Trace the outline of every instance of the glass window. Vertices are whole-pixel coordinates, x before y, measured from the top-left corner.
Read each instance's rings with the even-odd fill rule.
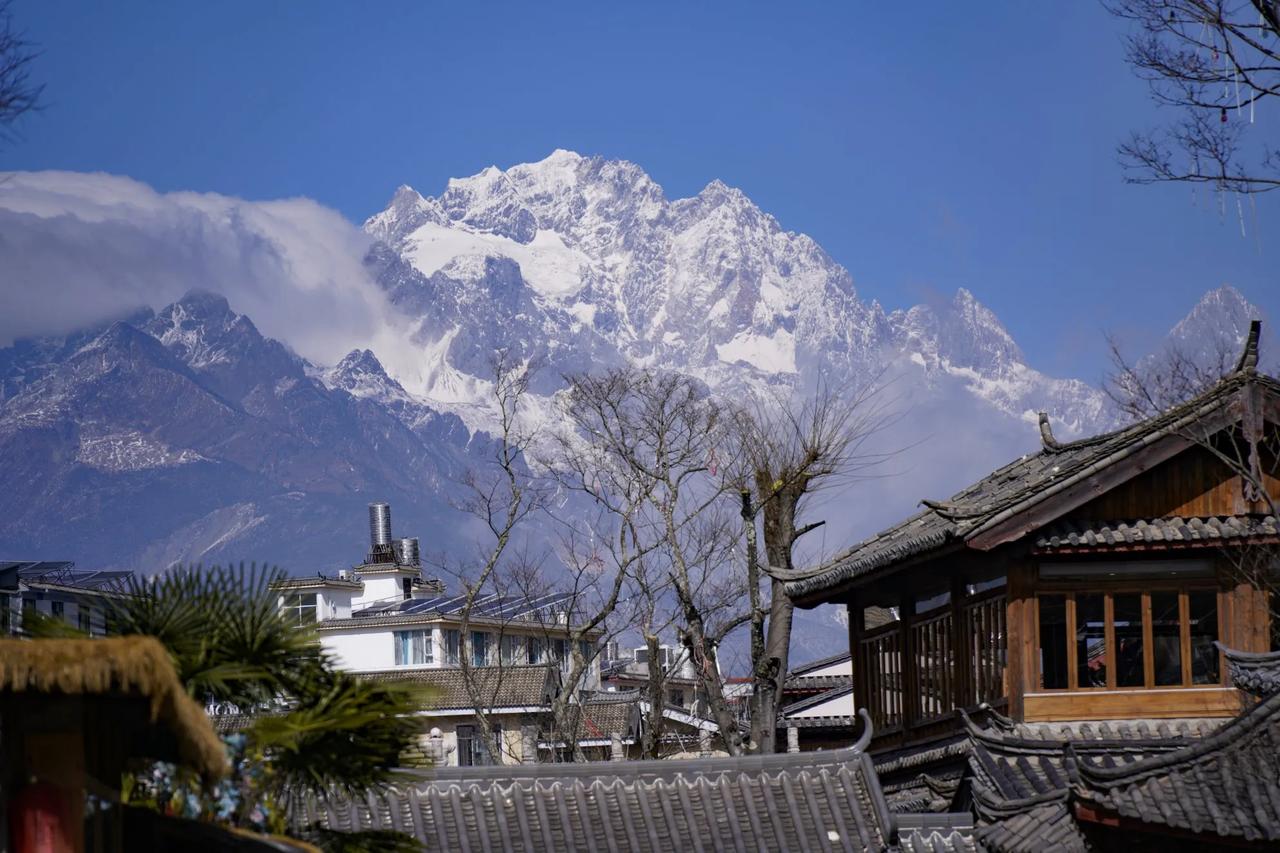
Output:
[[[433,649],[431,639],[431,632],[427,630],[416,630],[395,632],[395,662],[397,666],[429,664],[433,662]]]
[[[583,640],[585,641],[579,641],[579,649],[582,656],[587,665],[589,666],[595,655],[596,649],[590,642]]]
[[[1218,639],[1217,594],[1211,590],[1188,592],[1191,664],[1192,684],[1211,684],[1219,682],[1219,654],[1213,642]]]
[[[647,664],[648,660],[648,648],[640,648],[635,650],[635,664]]]
[[[683,706],[684,702],[684,696],[683,691],[679,690],[670,690],[669,700],[670,704],[677,706]]]
[[[285,595],[282,610],[288,620],[297,624],[308,624],[316,621],[317,613],[317,593],[294,593]]]
[[[1181,685],[1183,681],[1183,663],[1181,657],[1181,637],[1179,603],[1179,594],[1175,591],[1154,591],[1150,593],[1151,607],[1154,677],[1152,682],[1157,686]]]
[[[1098,593],[1077,593],[1075,600],[1075,627],[1077,686],[1081,688],[1107,687],[1107,671],[1105,633],[1105,595]]]
[[[86,606],[82,605],[78,607],[78,626],[81,631],[87,634],[91,634],[92,622],[92,610]]]
[[[516,665],[524,662],[525,646],[525,638],[517,636],[504,635],[501,639],[500,644],[501,664],[506,665]]]
[[[477,666],[486,666],[489,662],[489,633],[474,631],[471,634],[471,639],[472,665]]]
[[[1038,601],[1039,621],[1041,687],[1045,689],[1066,689],[1068,685],[1067,673],[1068,669],[1067,654],[1066,599],[1064,595],[1056,594],[1041,594]]]
[[[1115,651],[1116,686],[1121,687],[1140,687],[1145,685],[1145,671],[1143,635],[1142,594],[1136,593],[1117,593],[1113,595],[1113,631]]]
[[[65,617],[65,603],[61,601],[51,601],[51,613],[54,617],[63,618]]]
[[[545,662],[545,647],[541,638],[533,637],[529,637],[527,643],[527,659],[530,664],[540,664]]]
[[[460,635],[458,630],[452,629],[447,629],[444,633],[444,652],[446,665],[460,665]]]

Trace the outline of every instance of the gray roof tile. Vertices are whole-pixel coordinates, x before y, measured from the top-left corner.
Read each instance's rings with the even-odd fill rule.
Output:
[[[295,804],[295,820],[342,830],[388,828],[410,833],[428,850],[512,851],[591,850],[663,851],[676,850],[810,850],[884,851],[893,844],[892,822],[863,742],[854,748],[834,751],[711,759],[444,769],[423,773],[416,784],[389,787],[358,801],[309,799]],[[922,840],[935,834],[953,847],[909,848],[972,850],[964,829],[936,819],[920,829]]]

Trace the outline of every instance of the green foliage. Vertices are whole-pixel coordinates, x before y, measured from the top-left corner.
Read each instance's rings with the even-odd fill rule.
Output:
[[[248,711],[273,702],[283,694],[295,693],[312,673],[325,669],[312,629],[290,622],[279,613],[273,583],[284,577],[280,570],[241,565],[237,567],[180,567],[148,579],[132,578],[126,594],[108,606],[108,623],[113,634],[139,634],[157,637],[171,653],[180,678],[194,697],[205,702],[226,702]]]
[[[190,695],[205,703],[226,703],[257,717],[241,738],[236,737],[235,791],[194,791],[189,783],[162,773],[139,777],[139,795],[156,792],[158,807],[170,810],[173,802],[186,801],[186,810],[248,828],[284,831],[284,804],[294,795],[309,793],[322,796],[333,791],[353,793],[390,781],[400,756],[420,730],[417,693],[405,687],[363,680],[340,670],[320,648],[313,627],[295,623],[278,611],[278,593],[271,586],[285,576],[276,569],[235,567],[179,567],[150,579],[134,579],[125,593],[106,609],[110,634],[154,636],[167,648]],[[408,837],[394,833],[326,834],[325,850],[393,851],[417,848]],[[50,620],[35,620],[39,631],[73,630],[52,625]]]
[[[412,714],[419,704],[413,691],[400,686],[367,681],[329,667],[314,672],[304,685],[305,700],[284,715],[260,717],[248,732],[252,741],[272,755],[273,768],[283,789],[339,790],[351,794],[387,781],[401,753],[422,727]]]

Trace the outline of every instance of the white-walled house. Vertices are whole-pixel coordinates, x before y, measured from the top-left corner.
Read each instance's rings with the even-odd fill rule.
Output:
[[[587,665],[577,689],[586,692],[600,691],[599,631],[589,631],[575,642],[569,620],[571,595],[559,594],[528,597],[479,596],[469,604],[465,595],[448,595],[440,581],[424,578],[417,556],[417,540],[391,538],[389,506],[381,504],[370,505],[371,548],[363,563],[332,577],[322,576],[291,578],[276,584],[280,609],[298,622],[314,624],[322,646],[342,668],[372,677],[411,682],[430,688],[424,709],[424,752],[434,747],[436,763],[465,764],[530,760],[537,756],[540,731],[546,726],[554,698],[577,653]],[[478,690],[494,732],[477,735],[473,695]],[[464,656],[477,675],[469,691],[461,673]]]

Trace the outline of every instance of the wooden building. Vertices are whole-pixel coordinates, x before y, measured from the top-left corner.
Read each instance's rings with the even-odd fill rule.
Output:
[[[1280,381],[1257,373],[1257,323],[1234,372],[1195,398],[1150,419],[1110,433],[1074,442],[1058,442],[1041,415],[1042,449],[1017,459],[945,501],[923,501],[922,511],[852,548],[828,569],[790,578],[786,590],[801,608],[835,601],[848,606],[855,702],[869,710],[876,732],[873,751],[922,749],[959,731],[958,708],[981,716],[990,707],[1015,722],[1228,718],[1241,709],[1241,694],[1230,682],[1218,642],[1243,652],[1267,652],[1272,646],[1270,579],[1280,533],[1273,510],[1280,493],[1276,453],[1280,438]],[[892,608],[897,619],[873,629],[865,620],[869,608]]]

